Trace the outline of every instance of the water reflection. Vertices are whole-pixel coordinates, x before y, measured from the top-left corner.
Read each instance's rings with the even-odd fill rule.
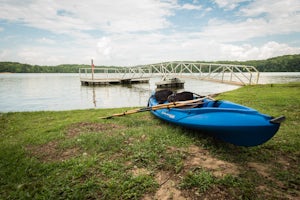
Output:
[[[149,89],[145,88],[146,85],[139,87],[135,85],[130,87],[119,85],[113,85],[109,86],[81,86],[82,95],[81,97],[83,101],[87,100],[87,102],[92,102],[91,107],[96,108],[108,108],[123,107],[144,106],[146,103],[151,93]]]
[[[96,99],[95,86],[93,86],[93,102],[95,109],[97,106],[96,101],[97,103]]]

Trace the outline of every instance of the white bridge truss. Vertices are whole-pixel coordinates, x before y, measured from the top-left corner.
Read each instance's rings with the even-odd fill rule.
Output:
[[[93,70],[90,68],[81,68],[79,71],[81,79],[82,76],[89,77],[93,73],[93,77],[97,78],[97,74],[101,74],[101,78],[105,77],[107,79],[129,79],[148,78],[156,76],[169,77],[178,77],[189,78],[225,83],[241,85],[253,85],[258,84],[259,76],[259,71],[253,66],[240,65],[224,64],[208,63],[186,62],[166,62],[164,63],[152,64],[130,67],[118,67],[106,68],[108,67],[98,68],[98,67]]]

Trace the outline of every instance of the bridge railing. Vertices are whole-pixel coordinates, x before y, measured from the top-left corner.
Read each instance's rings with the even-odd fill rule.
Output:
[[[100,74],[105,74],[106,79],[112,77],[125,79],[128,78],[137,78],[158,76],[167,77],[184,77],[196,79],[201,80],[205,80],[225,83],[243,85],[254,85],[258,83],[259,79],[259,71],[253,66],[240,65],[224,64],[208,63],[186,62],[167,62],[163,63],[151,64],[131,67],[124,67],[102,68],[94,68],[95,75]],[[87,74],[91,73],[91,69],[83,68],[79,70],[81,76],[90,76]]]

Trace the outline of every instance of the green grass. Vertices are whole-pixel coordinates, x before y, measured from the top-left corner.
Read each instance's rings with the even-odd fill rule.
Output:
[[[124,111],[124,108],[114,109],[83,110],[54,112],[30,112],[0,113],[0,199],[140,199],[146,196],[158,199],[163,197],[176,198],[175,193],[164,192],[164,187],[169,187],[179,192],[182,197],[215,199],[219,198],[228,199],[294,199],[299,198],[300,172],[300,82],[289,84],[280,84],[249,86],[219,95],[216,99],[226,99],[252,107],[263,113],[269,114],[274,116],[285,115],[287,119],[282,125],[279,131],[271,140],[260,146],[248,148],[236,146],[219,141],[196,131],[187,130],[158,120],[148,112],[141,113],[107,120],[99,119],[101,117]]]
[[[206,191],[214,185],[216,181],[214,177],[210,172],[203,170],[195,170],[187,172],[180,185],[181,188],[186,189],[194,188],[198,188],[200,192],[204,192]]]

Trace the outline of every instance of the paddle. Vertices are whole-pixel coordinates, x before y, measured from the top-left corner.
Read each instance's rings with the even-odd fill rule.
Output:
[[[173,108],[186,106],[190,105],[201,104],[203,103],[202,100],[210,97],[201,97],[203,98],[192,99],[194,100],[181,101],[168,103],[164,104],[160,104],[155,106],[150,107],[146,107],[138,109],[135,109],[123,112],[124,113],[117,113],[110,116],[104,117],[100,117],[100,119],[110,119],[114,117],[118,117],[131,114],[148,111],[161,109],[168,108]]]

